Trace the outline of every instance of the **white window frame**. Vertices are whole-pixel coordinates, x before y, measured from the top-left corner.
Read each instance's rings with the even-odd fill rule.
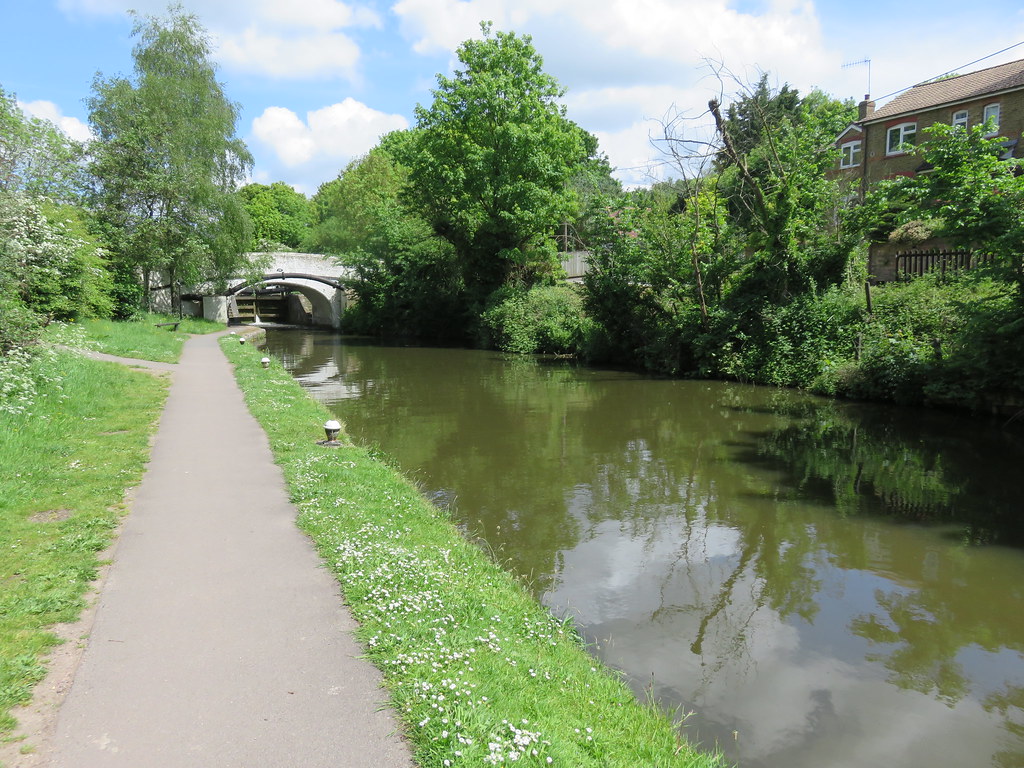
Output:
[[[857,140],[846,142],[840,145],[841,156],[840,161],[840,168],[844,169],[857,167],[861,164],[862,140]]]
[[[913,144],[916,136],[917,122],[908,122],[893,126],[887,130],[886,139],[886,155],[904,154],[906,150],[902,148],[904,144]],[[893,139],[894,135],[898,137],[898,141],[894,142]]]
[[[969,111],[965,109],[953,112],[951,123],[954,127],[960,126],[959,127],[967,128],[969,124]]]
[[[1000,114],[1000,102],[985,105],[983,112],[983,123],[987,124],[990,119],[994,119],[994,129],[986,134],[988,136],[994,136],[999,132]]]

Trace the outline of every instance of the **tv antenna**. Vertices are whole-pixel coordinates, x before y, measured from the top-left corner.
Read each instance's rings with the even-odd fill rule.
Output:
[[[871,90],[871,58],[864,58],[864,59],[857,61],[846,63],[842,65],[842,69],[848,69],[856,66],[865,65],[867,66],[867,84],[866,97],[869,97]]]

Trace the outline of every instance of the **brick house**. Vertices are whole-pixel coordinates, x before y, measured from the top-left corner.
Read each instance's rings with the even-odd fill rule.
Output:
[[[847,183],[851,194],[860,198],[871,185],[879,180],[901,175],[909,176],[925,170],[920,157],[907,149],[923,138],[922,129],[939,122],[972,127],[992,119],[996,128],[993,134],[1005,138],[1006,157],[1024,157],[1024,145],[1021,140],[1024,129],[1024,59],[966,74],[917,85],[905,91],[880,108],[867,97],[860,103],[858,120],[846,128],[835,140],[840,156],[831,175]],[[901,246],[893,243],[877,243],[872,245],[869,258],[869,273],[878,281],[893,280],[896,275],[896,258]],[[941,248],[945,245],[938,241],[929,241],[916,246],[923,249]]]

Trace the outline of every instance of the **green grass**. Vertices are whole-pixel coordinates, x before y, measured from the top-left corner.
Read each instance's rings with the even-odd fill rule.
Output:
[[[98,571],[98,554],[108,546],[123,510],[124,491],[138,483],[149,454],[149,442],[166,395],[168,381],[114,364],[86,359],[69,352],[50,352],[39,355],[32,363],[36,394],[17,412],[0,411],[0,585],[0,734],[7,735],[15,725],[10,708],[29,700],[34,685],[46,674],[41,655],[58,640],[48,629],[56,623],[74,621],[81,612],[85,592]]]
[[[268,434],[277,462],[283,468],[302,528],[310,534],[328,567],[334,571],[360,628],[358,634],[370,659],[380,668],[420,766],[553,765],[570,767],[721,766],[720,757],[695,751],[681,739],[679,728],[659,709],[639,703],[621,678],[589,655],[570,623],[553,618],[517,581],[471,543],[400,474],[362,448],[348,443],[336,449],[315,445],[329,412],[310,399],[277,363],[263,370],[260,350],[224,341],[222,346],[233,364],[250,408]]]
[[[100,319],[84,319],[81,324],[84,328],[95,349],[105,353],[124,357],[161,362],[178,362],[184,342],[190,334],[203,334],[223,330],[225,325],[198,318],[183,318],[177,332],[168,327],[156,327],[157,323],[176,322],[178,318],[165,315],[149,314],[140,321],[123,322]]]

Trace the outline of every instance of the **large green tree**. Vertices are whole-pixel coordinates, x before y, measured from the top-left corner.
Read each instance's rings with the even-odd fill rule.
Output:
[[[802,98],[787,86],[776,92],[769,90],[764,76],[753,90],[742,92],[724,113],[718,99],[709,102],[717,139],[717,165],[721,171],[720,189],[728,203],[732,220],[746,232],[747,250],[753,255],[747,262],[745,278],[750,290],[774,304],[783,304],[803,291],[841,282],[856,241],[856,235],[841,228],[839,185],[825,177],[835,158],[834,138],[856,115],[852,101],[840,102],[816,90]]]
[[[554,77],[543,71],[543,61],[527,36],[491,31],[490,24],[482,24],[483,38],[464,42],[456,52],[461,66],[451,77],[439,76],[431,107],[417,107],[415,140],[406,144],[410,156],[400,158],[411,168],[411,190],[435,231],[454,245],[466,288],[466,302],[471,313],[478,312],[496,289],[512,281],[529,285],[558,269],[553,233],[574,210],[573,177],[596,151],[596,140],[569,120],[559,100],[564,92]]]
[[[889,216],[895,225],[913,226],[945,239],[956,247],[976,250],[993,258],[993,266],[1000,277],[1015,288],[1018,299],[1024,309],[1024,178],[1021,174],[1022,162],[1008,156],[1004,137],[992,135],[992,125],[979,125],[969,129],[938,123],[924,130],[927,139],[915,149],[929,170],[911,177],[899,177],[881,182],[868,194],[861,216],[868,221]]]
[[[113,257],[125,311],[131,311],[133,299],[147,300],[151,274],[162,274],[172,286],[227,278],[242,265],[251,240],[251,223],[235,191],[251,166],[251,156],[235,132],[240,107],[226,97],[211,60],[208,36],[196,17],[173,5],[166,18],[138,17],[135,24],[134,78],[96,76],[88,103],[95,140],[90,145],[90,170],[94,178],[92,203]]]
[[[779,320],[796,301],[810,302],[830,286],[845,282],[857,236],[841,226],[839,188],[824,176],[835,158],[834,137],[850,118],[853,106],[814,90],[804,97],[788,86],[772,90],[765,75],[754,86],[742,87],[729,106],[715,99],[701,118],[671,112],[664,123],[661,144],[668,162],[683,178],[613,202],[604,211],[605,231],[591,239],[591,270],[586,279],[588,309],[604,333],[603,348],[594,347],[595,354],[667,372],[698,371],[704,375],[726,375],[791,384],[790,370],[799,366],[788,361],[785,375],[767,372],[754,350],[781,348],[789,342],[780,338]],[[811,348],[800,340],[793,345]]]
[[[278,181],[268,185],[252,183],[240,188],[239,193],[246,210],[252,220],[257,250],[276,250],[283,246],[294,249],[300,248],[308,235],[310,220],[310,204],[307,198],[286,183]]]

